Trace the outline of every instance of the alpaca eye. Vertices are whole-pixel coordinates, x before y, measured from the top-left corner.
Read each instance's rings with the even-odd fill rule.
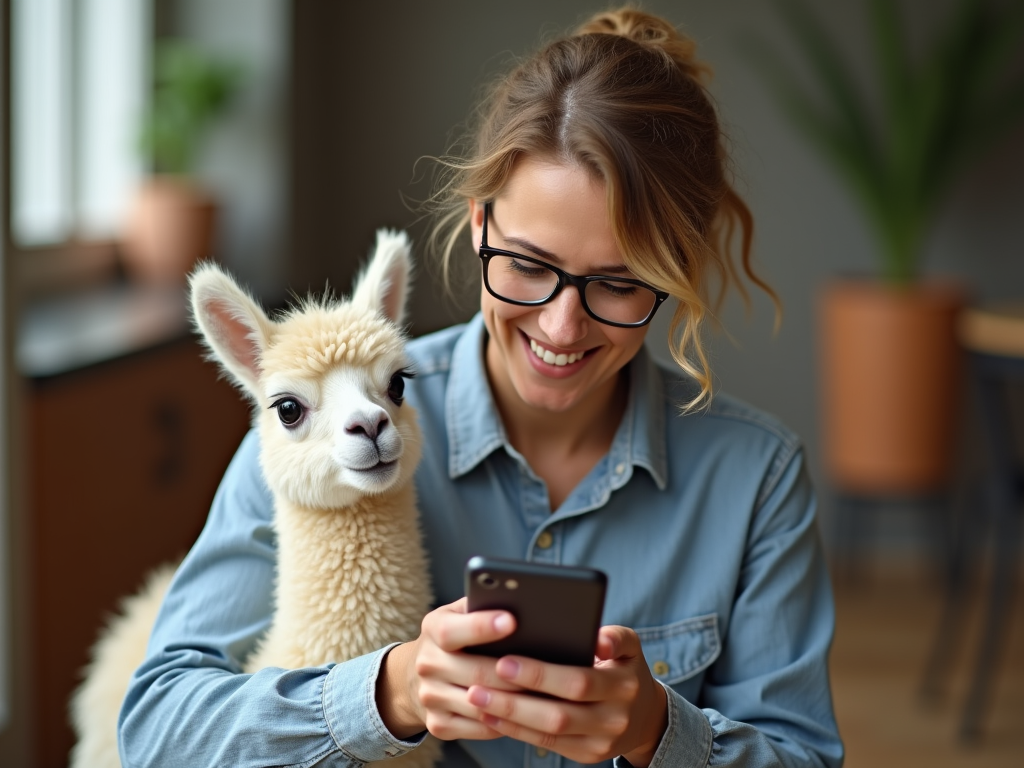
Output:
[[[293,398],[282,398],[271,405],[270,407],[276,409],[278,414],[279,419],[284,426],[289,427],[295,426],[302,418],[304,411],[303,407]]]
[[[397,405],[402,405],[405,386],[405,381],[400,373],[396,373],[391,378],[388,389],[388,397]]]
[[[405,379],[414,377],[413,373],[405,368],[394,373],[390,380],[387,393],[389,398],[397,405],[401,405],[404,399]]]

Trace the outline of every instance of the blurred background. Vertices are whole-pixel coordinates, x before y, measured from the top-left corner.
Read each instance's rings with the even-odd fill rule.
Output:
[[[64,766],[71,741],[65,705],[102,620],[155,564],[182,555],[200,528],[220,475],[247,426],[246,405],[201,357],[185,316],[183,276],[198,255],[223,261],[268,307],[328,285],[344,292],[380,226],[407,228],[423,244],[430,226],[416,205],[430,194],[435,163],[461,135],[485,86],[523,55],[606,6],[583,0],[348,3],[318,0],[1,0],[0,185],[3,375],[0,541],[0,766]],[[721,329],[709,336],[719,387],[776,415],[802,436],[820,497],[820,518],[838,595],[838,626],[832,661],[837,714],[851,765],[1016,766],[1024,764],[1024,634],[1021,623],[1019,494],[1007,467],[1019,461],[1024,394],[1019,383],[1024,301],[1024,4],[1019,0],[863,0],[823,4],[745,0],[647,0],[642,7],[681,26],[715,70],[711,86],[729,142],[737,186],[754,212],[754,267],[779,293],[785,312],[777,334],[771,302],[755,293],[749,307],[733,295],[718,312]],[[457,297],[446,297],[432,264],[421,257],[412,300],[412,333],[419,335],[471,316],[479,290],[467,239],[467,282]],[[906,304],[925,304],[931,336],[902,338],[897,319]],[[667,361],[667,311],[660,313],[647,339],[655,354]],[[935,348],[938,363],[918,362],[919,351]]]

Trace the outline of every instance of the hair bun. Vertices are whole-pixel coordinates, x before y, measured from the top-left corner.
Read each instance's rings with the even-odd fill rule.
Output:
[[[666,54],[689,76],[702,81],[711,75],[710,67],[696,58],[696,43],[691,39],[681,34],[673,25],[661,18],[630,7],[598,13],[576,30],[576,35],[595,34],[609,34],[621,36],[643,45],[658,48]]]

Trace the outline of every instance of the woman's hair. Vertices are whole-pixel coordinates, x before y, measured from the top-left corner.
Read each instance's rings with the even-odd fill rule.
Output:
[[[737,229],[741,236],[741,267],[747,278],[770,296],[778,309],[777,295],[751,270],[752,215],[730,183],[722,135],[715,109],[704,83],[711,70],[694,58],[696,44],[660,18],[629,8],[595,15],[570,36],[555,41],[518,66],[495,86],[480,114],[474,146],[464,159],[445,158],[446,176],[433,201],[441,210],[432,241],[439,247],[447,275],[453,248],[470,218],[466,200],[490,201],[502,191],[518,158],[526,155],[583,167],[606,185],[610,222],[625,264],[635,276],[679,299],[668,331],[672,357],[700,386],[699,393],[682,407],[686,410],[708,404],[712,393],[712,378],[700,328],[710,310],[719,306],[730,283],[750,302],[729,251]],[[720,280],[713,300],[709,300],[709,277]]]

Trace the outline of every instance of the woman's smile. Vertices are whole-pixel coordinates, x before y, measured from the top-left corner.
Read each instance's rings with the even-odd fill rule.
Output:
[[[589,360],[588,353],[594,351],[584,349],[575,351],[562,349],[543,341],[539,341],[520,331],[522,337],[529,348],[528,356],[535,369],[543,375],[555,377],[571,376],[585,366]]]

